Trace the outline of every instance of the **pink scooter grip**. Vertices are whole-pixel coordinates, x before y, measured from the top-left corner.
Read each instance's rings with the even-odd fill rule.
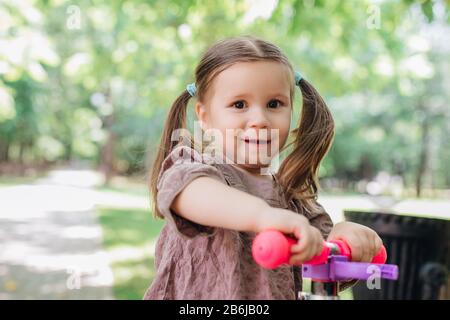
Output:
[[[297,240],[287,236],[276,230],[266,230],[266,231],[259,233],[253,241],[252,250],[252,254],[255,261],[262,266],[269,269],[273,269],[283,264],[288,264],[291,254],[291,249],[292,245],[296,244]],[[309,261],[308,261],[303,264],[319,264],[326,263],[329,255],[330,255],[330,249],[326,242],[324,241],[323,249],[320,255],[314,257]],[[341,240],[333,240],[329,242],[339,246],[339,254],[347,256],[351,261],[351,249],[345,241]],[[372,259],[372,263],[383,264],[386,262],[386,251],[383,245],[378,254]]]

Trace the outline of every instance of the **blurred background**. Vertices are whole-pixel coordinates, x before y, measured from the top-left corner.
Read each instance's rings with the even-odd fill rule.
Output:
[[[154,246],[163,222],[152,218],[147,184],[148,170],[156,150],[166,115],[173,101],[194,78],[194,70],[203,51],[217,40],[230,36],[250,34],[267,39],[282,48],[295,68],[300,70],[325,98],[335,118],[336,132],[334,143],[320,170],[322,192],[319,199],[335,222],[343,220],[343,209],[390,211],[398,214],[450,220],[450,54],[450,0],[382,0],[346,1],[330,0],[130,1],[0,0],[0,299],[141,299],[154,275]],[[299,118],[300,100],[296,92],[294,122]]]

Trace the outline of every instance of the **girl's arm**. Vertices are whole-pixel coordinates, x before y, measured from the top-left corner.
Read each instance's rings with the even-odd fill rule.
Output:
[[[191,181],[175,198],[170,208],[184,218],[203,225],[242,231],[260,232],[267,229],[272,228],[288,234],[294,234],[300,241],[294,248],[296,254],[292,256],[292,263],[305,261],[322,251],[323,239],[318,229],[311,226],[307,218],[292,211],[284,209],[271,207],[262,199],[231,187],[213,178],[202,176]]]
[[[263,230],[268,221],[277,220],[272,216],[267,216],[267,209],[271,207],[262,199],[252,195],[228,186],[220,182],[213,178],[203,176],[193,180],[184,188],[174,200],[171,207],[177,214],[187,219],[203,225],[243,231],[248,231],[259,232]],[[282,219],[290,212],[286,210],[277,218]]]

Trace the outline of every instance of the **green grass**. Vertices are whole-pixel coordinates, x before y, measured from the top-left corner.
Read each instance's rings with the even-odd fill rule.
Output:
[[[340,292],[339,294],[339,298],[342,300],[353,300],[353,295],[352,290],[353,289],[349,288],[345,290]],[[311,293],[311,280],[307,278],[304,278],[303,281],[303,292],[307,293]]]
[[[149,197],[149,191],[147,186],[144,180],[140,179],[133,178],[127,177],[122,177],[118,176],[113,178],[108,185],[102,186],[95,188],[100,191],[111,192],[119,192],[125,194],[139,196]]]
[[[40,177],[29,177],[9,176],[1,176],[0,179],[0,187],[7,187],[24,184],[28,184],[32,183],[37,179]]]
[[[98,211],[100,220],[103,230],[103,242],[105,249],[112,254],[114,261],[111,266],[114,274],[114,285],[113,292],[116,299],[124,299],[128,300],[141,299],[149,286],[154,276],[154,260],[152,248],[157,239],[164,222],[160,220],[154,220],[150,210],[105,208],[99,208]],[[139,253],[138,257],[129,258],[125,257],[116,259],[114,254],[115,250],[132,250]]]
[[[106,185],[104,186],[100,186],[95,189],[99,191],[110,192],[118,192],[123,194],[139,196],[144,196],[148,198],[149,197],[149,193],[144,184],[141,187],[137,186],[138,187],[124,189],[124,187],[115,185]]]

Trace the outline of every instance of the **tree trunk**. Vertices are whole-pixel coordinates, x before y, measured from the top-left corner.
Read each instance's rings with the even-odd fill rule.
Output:
[[[374,176],[374,171],[375,171],[368,155],[364,153],[361,157],[359,166],[358,171],[358,176],[354,178],[359,179],[364,179],[369,180],[373,178]]]
[[[423,182],[427,168],[429,156],[430,140],[430,121],[429,116],[426,112],[425,108],[420,108],[423,113],[421,141],[421,146],[419,158],[419,162],[416,177],[416,197],[420,197],[422,192],[422,188]]]
[[[100,166],[103,173],[105,177],[105,184],[109,184],[115,172],[114,167],[114,153],[116,138],[114,132],[112,130],[115,118],[114,115],[114,107],[111,114],[104,117],[103,120],[104,128],[107,133],[107,140],[101,151],[101,162]],[[110,88],[108,88],[106,94],[105,93],[107,103],[109,103],[113,106],[111,97]]]
[[[3,162],[8,162],[9,160],[9,142],[6,140],[0,139],[0,163]]]

